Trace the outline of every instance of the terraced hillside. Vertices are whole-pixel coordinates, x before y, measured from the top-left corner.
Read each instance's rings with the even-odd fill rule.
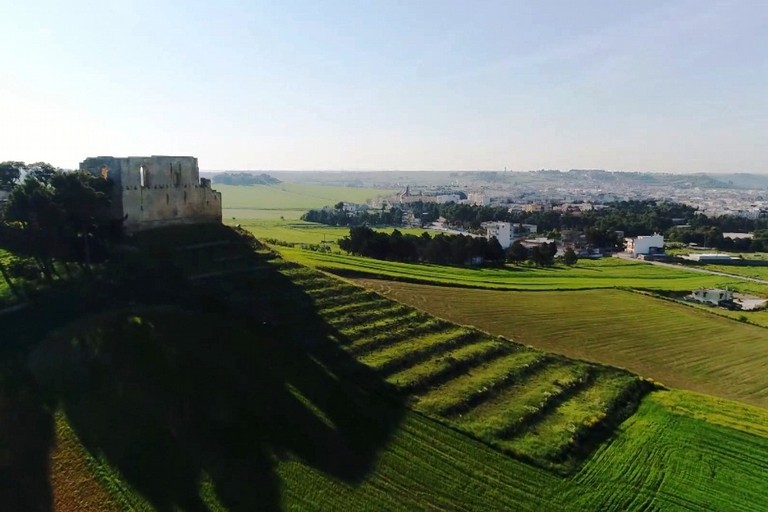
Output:
[[[376,280],[361,280],[360,283],[387,296],[449,321],[470,325],[495,334],[523,340],[539,349],[575,358],[593,360],[624,368],[668,385],[768,407],[768,376],[765,371],[768,354],[768,329],[729,319],[702,308],[696,308],[651,296],[622,290],[594,290],[547,292],[526,292],[482,290]],[[752,321],[768,318],[768,312],[742,312]]]
[[[573,360],[541,352],[506,339],[437,319],[412,308],[308,268],[285,263],[281,271],[310,295],[319,314],[333,330],[332,335],[344,349],[410,398],[412,407],[473,435],[507,453],[549,468],[567,472],[617,425],[634,411],[641,397],[652,386],[633,375],[617,369]]]

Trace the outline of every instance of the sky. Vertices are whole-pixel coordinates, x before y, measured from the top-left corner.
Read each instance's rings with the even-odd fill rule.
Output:
[[[71,169],[88,156],[189,155],[198,157],[201,169],[308,170],[514,170],[589,168],[632,171],[768,173],[768,2],[764,0],[485,1],[479,0],[238,1],[50,0],[0,0],[0,160],[43,161]]]

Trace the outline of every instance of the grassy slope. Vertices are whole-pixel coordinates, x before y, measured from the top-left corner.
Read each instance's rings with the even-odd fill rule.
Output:
[[[320,341],[318,326],[290,293],[283,304],[244,310],[247,314],[290,321],[275,330],[241,329],[211,302],[212,314],[192,314],[172,308],[125,312],[82,319],[83,337],[68,329],[79,357],[67,357],[67,350],[51,352],[53,362],[80,361],[89,365],[88,375],[99,380],[77,392],[71,389],[61,396],[73,430],[95,456],[94,473],[106,481],[110,492],[124,493],[118,502],[140,507],[147,499],[158,508],[249,508],[249,504],[261,509],[368,509],[525,510],[644,509],[647,501],[660,508],[762,510],[768,507],[768,496],[760,479],[766,471],[767,432],[753,425],[768,425],[766,411],[676,391],[653,394],[610,443],[602,447],[574,477],[563,478],[506,456],[439,423],[380,398],[378,393],[359,393],[338,363],[349,358],[329,345],[328,350],[306,354],[286,338]],[[258,273],[244,284],[259,298],[280,299],[274,284]],[[241,409],[254,411],[228,427],[232,412]],[[195,421],[178,423],[178,415],[191,415]],[[288,312],[301,315],[302,322],[291,322]],[[368,375],[361,366],[349,376]],[[237,458],[223,456],[234,446]]]
[[[359,257],[315,252],[293,248],[280,248],[280,252],[288,259],[307,265],[342,273],[354,273],[428,283],[436,283],[483,288],[525,290],[563,290],[622,287],[643,289],[683,291],[703,287],[726,286],[737,289],[766,292],[766,286],[720,276],[709,275],[673,268],[657,266],[613,258],[593,261],[581,261],[573,268],[558,266],[550,268],[520,267],[508,266],[502,269],[477,269],[391,262]]]
[[[364,509],[375,503],[376,509],[515,510],[761,510],[768,506],[768,497],[763,480],[768,464],[764,454],[768,448],[768,432],[753,425],[766,425],[767,411],[681,391],[657,392],[645,399],[639,411],[622,426],[621,433],[610,443],[601,447],[578,474],[568,478],[557,478],[499,454],[415,415],[409,415],[387,449],[381,455],[377,467],[361,486],[355,488],[339,483],[301,464],[289,463],[280,467],[288,505],[300,508],[320,509],[348,504],[350,509]],[[752,419],[747,425],[741,418]]]
[[[301,285],[312,298],[319,314],[329,326],[343,349],[410,397],[410,402],[417,410],[427,412],[507,452],[544,467],[571,472],[585,453],[619,422],[634,411],[639,399],[649,388],[634,376],[611,368],[588,364],[542,353],[478,331],[439,321],[402,305],[303,267],[286,266],[283,272]],[[353,307],[358,302],[365,304],[364,308]]]
[[[507,456],[483,444],[416,413],[404,411],[383,443],[377,442],[374,458],[353,478],[326,465],[306,451],[302,455],[286,445],[273,453],[272,469],[279,492],[273,506],[288,510],[370,509],[385,510],[499,510],[639,510],[656,509],[719,510],[764,510],[768,504],[763,478],[768,468],[768,411],[688,392],[670,391],[651,394],[610,443],[603,445],[574,476],[563,478]],[[346,444],[352,441],[337,408],[326,401],[340,391],[338,387],[300,361],[297,366],[270,347],[270,370],[281,374],[307,412],[335,427]],[[358,426],[375,438],[374,424],[391,422],[392,409],[386,405],[365,404],[358,399],[339,402]],[[327,439],[320,429],[313,433],[294,421],[301,409],[286,417],[279,398],[269,409],[286,425],[285,440],[298,436],[325,453]],[[214,510],[223,505],[210,478],[203,474],[197,488],[203,507]],[[144,500],[122,482],[108,487],[111,492],[120,492],[120,502],[128,508],[143,508]],[[168,480],[162,464],[146,466],[149,476],[178,490],[175,478]],[[94,469],[100,477],[116,475],[112,458],[100,458]],[[255,443],[264,444],[264,433],[252,428],[247,432]],[[261,483],[256,488],[264,487],[264,476],[250,475]],[[77,447],[65,451],[80,458]],[[259,499],[257,494],[241,498]]]
[[[768,407],[768,375],[765,370],[768,357],[768,329],[731,320],[701,310],[622,290],[590,290],[567,292],[514,292],[466,289],[374,280],[364,282],[394,298],[446,319],[509,337],[545,350],[622,367],[672,386],[686,388]]]
[[[57,413],[56,418],[56,445],[50,456],[50,477],[53,494],[53,510],[62,512],[73,511],[83,512],[98,511],[108,512],[121,510],[133,504],[123,502],[121,506],[118,499],[125,494],[119,481],[110,472],[106,472],[107,467],[99,463],[87,452],[62,413]],[[94,472],[101,472],[98,478],[94,478]]]

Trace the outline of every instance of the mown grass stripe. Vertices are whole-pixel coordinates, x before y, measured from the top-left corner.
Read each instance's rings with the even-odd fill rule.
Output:
[[[498,357],[509,352],[510,347],[500,342],[489,339],[461,347],[444,353],[439,357],[429,359],[420,364],[416,365],[387,377],[387,381],[394,384],[404,391],[415,394],[425,391],[429,388],[443,383],[465,372],[473,366]]]
[[[384,375],[398,372],[455,348],[478,342],[483,337],[475,331],[469,331],[462,329],[454,330],[442,331],[434,334],[416,338],[409,338],[368,354],[360,359],[364,363],[376,369],[379,373]]]
[[[453,329],[453,325],[432,318],[422,322],[407,322],[403,325],[387,330],[379,329],[380,332],[366,336],[355,335],[349,337],[353,340],[353,344],[349,347],[349,351],[358,358],[370,352],[381,349],[381,347],[399,342],[406,339],[420,337],[425,335]]]
[[[487,362],[448,382],[424,396],[420,399],[420,405],[427,410],[446,417],[453,417],[463,414],[507,388],[520,383],[551,361],[550,357],[543,353],[532,351],[522,351],[509,354],[496,360]]]

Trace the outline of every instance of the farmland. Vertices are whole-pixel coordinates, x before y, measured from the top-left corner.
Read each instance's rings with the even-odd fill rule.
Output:
[[[469,325],[550,351],[581,359],[591,360],[622,367],[672,386],[690,389],[768,407],[768,374],[765,370],[768,359],[768,329],[713,315],[707,311],[623,290],[594,290],[551,292],[516,292],[468,289],[386,281],[364,280],[364,284],[389,296],[447,320]],[[768,312],[748,313],[765,317]]]
[[[628,417],[616,404],[637,403],[617,395],[641,382],[627,372],[571,360],[523,347],[473,329],[439,320],[360,288],[289,263],[274,260],[260,272],[230,284],[236,290],[270,290],[266,307],[277,326],[244,330],[235,317],[194,316],[172,308],[135,310],[82,320],[64,339],[76,334],[82,351],[89,346],[112,355],[110,365],[123,370],[94,387],[83,388],[77,401],[65,396],[63,406],[73,430],[93,457],[93,471],[124,507],[166,508],[172,504],[193,504],[210,509],[238,509],[245,502],[263,509],[345,509],[547,510],[745,509],[758,511],[768,506],[763,480],[768,461],[762,454],[768,452],[768,414],[765,410],[682,391],[654,391],[640,402],[639,409],[615,429],[607,442],[589,444],[589,435],[572,444],[568,438],[585,427],[601,442],[600,416],[608,405],[608,419]],[[253,471],[246,476],[233,470],[246,459],[208,458],[229,445],[244,446]],[[196,427],[173,424],[177,437],[168,437],[167,425],[195,397]],[[221,425],[243,394],[251,411],[238,428]],[[156,439],[171,445],[134,461],[126,447]],[[222,438],[195,437],[215,427]],[[130,368],[149,364],[153,370],[135,373]],[[216,351],[205,342],[215,332]],[[585,448],[592,454],[571,452],[573,446]],[[120,415],[120,423],[98,420]],[[232,495],[239,484],[250,491]],[[194,379],[180,372],[195,368]],[[77,336],[78,329],[87,329],[89,336]]]
[[[664,267],[614,258],[598,260],[580,260],[575,267],[557,266],[545,269],[527,266],[508,266],[496,269],[448,267],[435,265],[399,263],[332,253],[322,253],[294,248],[280,248],[280,252],[288,259],[310,266],[345,275],[372,276],[413,282],[445,284],[455,286],[495,289],[524,290],[577,290],[615,287],[655,290],[686,291],[701,287],[727,287],[759,294],[766,294],[766,285],[741,281],[737,279],[688,271],[683,268]]]
[[[282,216],[286,219],[296,220],[309,209],[333,205],[341,201],[363,203],[378,196],[390,194],[395,191],[385,189],[308,185],[292,183],[283,183],[275,185],[261,185],[239,186],[215,184],[214,188],[222,193],[223,209],[223,217],[231,222],[233,218],[245,225],[249,219],[278,219]]]
[[[546,467],[566,471],[572,470],[577,462],[576,452],[585,453],[599,431],[610,431],[615,423],[633,411],[639,398],[650,388],[632,375],[610,368],[582,363],[543,353],[470,329],[439,320],[319,273],[290,265],[283,272],[304,289],[313,299],[319,313],[334,330],[334,335],[347,352],[411,398],[410,402],[417,410],[432,414],[506,452]]]
[[[185,274],[196,274],[200,265],[223,273],[188,283],[163,266],[179,254],[166,248],[230,235],[195,229],[140,238],[162,271],[133,286],[158,303],[117,306],[119,298],[110,295],[110,308],[77,316],[77,321],[55,331],[30,355],[28,364],[44,391],[45,402],[36,403],[33,389],[18,395],[44,415],[53,410],[57,446],[49,480],[55,497],[74,491],[68,479],[98,480],[81,499],[110,501],[124,509],[291,510],[297,509],[586,510],[710,509],[761,510],[768,506],[763,480],[768,467],[768,411],[747,405],[678,390],[649,392],[650,385],[627,371],[536,350],[467,326],[448,322],[321,272],[281,260],[267,250],[239,247],[234,239],[203,261],[175,262]],[[44,430],[26,429],[46,446],[54,446]]]
[[[281,465],[278,471],[285,485],[286,504],[293,503],[300,508],[333,508],[341,503],[350,504],[352,509],[364,509],[373,501],[380,510],[436,508],[450,510],[725,510],[763,510],[768,504],[763,478],[768,467],[764,454],[768,448],[768,438],[764,427],[768,416],[764,410],[751,408],[730,402],[716,402],[702,395],[673,391],[653,394],[644,400],[638,412],[623,424],[620,432],[612,442],[604,444],[575,476],[560,478],[494,452],[486,447],[415,415],[406,416],[397,435],[381,456],[378,464],[369,477],[357,487],[331,480],[321,473],[297,462]],[[750,417],[757,427],[745,425],[737,419]]]

